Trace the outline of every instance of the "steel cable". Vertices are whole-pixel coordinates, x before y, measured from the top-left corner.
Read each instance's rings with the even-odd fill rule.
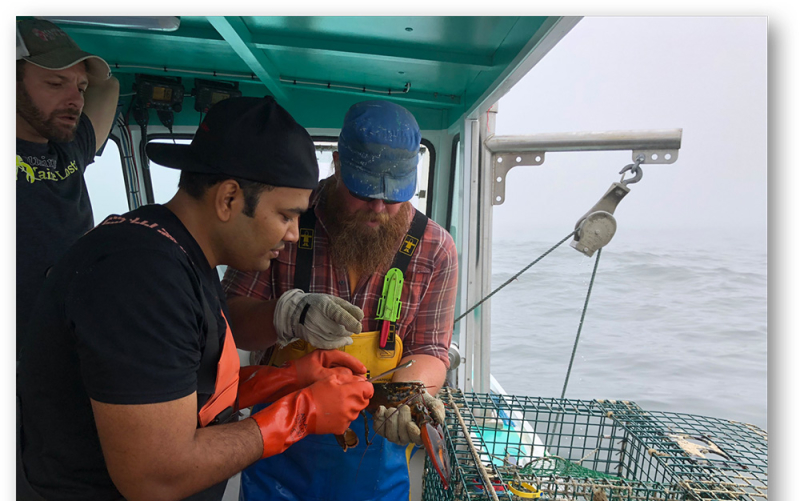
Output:
[[[454,324],[456,323],[491,297],[510,283],[562,244],[579,230],[577,229],[569,234],[539,257],[529,264],[516,274],[510,278],[508,280],[478,302],[457,318],[454,320]]]

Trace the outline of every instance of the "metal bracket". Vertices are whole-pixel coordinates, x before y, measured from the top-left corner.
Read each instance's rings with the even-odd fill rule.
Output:
[[[677,159],[679,150],[676,149],[672,150],[640,150],[634,149],[632,152],[632,159],[635,161],[638,155],[643,155],[645,159],[641,164],[673,164]]]
[[[535,166],[544,164],[545,154],[542,150],[537,152],[529,152],[494,154],[492,156],[493,170],[493,178],[495,182],[493,183],[492,200],[492,205],[499,205],[503,203],[505,199],[505,188],[507,173],[514,167],[521,165]]]

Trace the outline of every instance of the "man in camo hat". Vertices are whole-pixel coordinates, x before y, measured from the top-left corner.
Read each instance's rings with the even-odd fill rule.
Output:
[[[32,307],[47,271],[78,238],[94,226],[92,210],[83,175],[108,136],[114,119],[119,93],[119,81],[111,76],[108,64],[101,58],[83,51],[65,32],[51,22],[37,19],[17,19],[16,106],[16,141],[17,313],[17,346],[33,312]]]

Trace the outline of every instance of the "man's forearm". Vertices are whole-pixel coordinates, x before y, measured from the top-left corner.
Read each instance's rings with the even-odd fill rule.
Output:
[[[197,429],[197,397],[193,394],[169,402],[135,405],[109,404],[91,400],[99,439],[108,472],[118,490],[129,500],[179,500],[223,481],[259,459],[263,453],[263,440],[256,422],[250,419],[239,422]]]
[[[163,475],[156,474],[148,475],[148,481],[144,482],[139,481],[130,483],[124,495],[130,500],[179,500],[224,481],[260,459],[263,451],[263,444],[261,434],[255,421],[251,419],[245,419],[240,422],[198,429],[193,447],[194,453],[186,455],[182,461],[183,466],[192,465],[181,469],[180,475],[171,475],[169,471],[161,470]]]
[[[100,80],[92,79],[84,94],[85,101],[83,111],[89,118],[95,131],[96,137],[96,145],[99,150],[111,130],[116,112],[120,86],[118,80],[113,76],[105,80]]]
[[[392,381],[396,382],[413,381],[422,381],[430,394],[435,395],[439,390],[443,384],[446,376],[446,366],[439,358],[429,355],[408,355],[401,360],[400,365],[413,359],[415,362],[410,367],[399,370],[393,376]]]
[[[244,350],[256,351],[265,349],[275,344],[277,337],[273,322],[276,300],[267,301],[244,296],[234,296],[229,298],[227,302],[230,315],[229,320],[237,348]]]

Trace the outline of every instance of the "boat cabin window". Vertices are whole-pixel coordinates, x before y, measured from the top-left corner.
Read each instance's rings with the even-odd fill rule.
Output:
[[[112,134],[101,152],[87,168],[85,178],[93,210],[95,224],[99,223],[112,214],[122,214],[132,209],[129,205],[128,185],[123,166],[123,159],[118,137]],[[177,190],[180,171],[150,162],[149,176],[155,203],[163,204],[170,200]],[[426,214],[429,212],[430,202],[428,194],[433,148],[424,139],[420,149],[418,169],[418,189],[411,202],[414,207]],[[315,138],[315,142],[320,170],[320,180],[329,177],[333,172],[332,153],[337,147],[336,137]],[[151,141],[184,144],[190,144],[192,134],[175,134],[174,136],[160,135],[149,136]]]
[[[154,202],[162,204],[170,200],[177,190],[180,174],[179,170],[162,166],[150,161],[150,178]],[[427,214],[429,209],[428,184],[432,148],[424,144],[420,148],[418,171],[418,185],[417,193],[410,201],[415,208]],[[320,174],[320,180],[330,176],[334,173],[332,152],[337,149],[337,138],[314,138]],[[192,135],[176,134],[174,136],[160,135],[151,136],[150,142],[155,142],[179,144],[190,144]],[[225,265],[217,267],[220,278],[224,277]],[[116,171],[122,173],[121,168]],[[96,217],[96,222],[100,221]]]
[[[150,175],[155,203],[163,204],[171,198],[177,189],[180,171],[162,166],[150,161]],[[415,208],[427,214],[428,210],[428,198],[427,194],[430,165],[430,148],[424,144],[420,147],[420,154],[418,168],[418,185],[417,193],[410,201]],[[337,149],[337,142],[336,138],[323,137],[314,139],[321,180],[333,175],[333,165],[332,152]],[[192,136],[175,135],[175,144],[189,144]],[[173,143],[173,137],[155,136],[149,142]]]
[[[175,169],[162,166],[152,161],[149,162],[150,172],[150,178],[152,189],[154,203],[163,204],[169,201],[176,193],[180,176],[180,170]],[[159,136],[148,136],[153,138],[148,142],[152,142],[187,145],[191,143],[192,134],[176,134],[172,136],[163,135]]]
[[[84,177],[92,206],[94,221],[96,225],[112,214],[122,214],[128,212],[129,208],[126,185],[122,167],[121,151],[118,143],[119,139],[112,135],[99,155],[95,156],[95,161],[87,167]]]

